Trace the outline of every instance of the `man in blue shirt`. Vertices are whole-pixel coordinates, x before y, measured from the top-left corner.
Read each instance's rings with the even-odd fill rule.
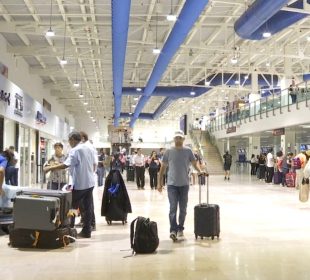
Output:
[[[4,155],[0,155],[0,197],[3,193],[3,189],[2,188],[5,176],[5,170],[7,166],[8,162],[7,156],[6,158]]]
[[[81,136],[79,132],[73,132],[69,134],[69,143],[72,148],[67,158],[64,163],[55,166],[47,167],[44,171],[50,171],[60,169],[64,169],[69,167],[70,173],[72,177],[72,209],[78,209],[79,205],[83,203],[83,207],[85,210],[85,215],[84,219],[83,227],[82,231],[78,235],[78,237],[83,238],[91,238],[91,224],[93,212],[92,207],[93,194],[92,194],[95,183],[94,174],[94,168],[96,161],[94,154],[92,150],[89,146],[85,145],[81,142]],[[71,222],[71,227],[75,227],[74,226],[75,219],[73,218]]]

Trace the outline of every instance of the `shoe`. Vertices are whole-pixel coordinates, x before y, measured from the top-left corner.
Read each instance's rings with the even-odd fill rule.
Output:
[[[230,177],[228,177],[228,182],[230,179]]]
[[[177,238],[183,238],[184,236],[184,234],[182,230],[181,230],[177,232]]]
[[[226,180],[227,179],[225,175],[224,180]]]
[[[178,239],[177,238],[176,231],[175,233],[174,231],[170,233],[170,238],[174,241],[172,242],[176,242]]]
[[[92,225],[91,228],[92,231],[96,231],[96,225]]]
[[[86,232],[81,231],[81,232],[77,234],[77,238],[79,239],[86,238],[91,238],[91,234],[90,233],[88,234],[84,233]]]

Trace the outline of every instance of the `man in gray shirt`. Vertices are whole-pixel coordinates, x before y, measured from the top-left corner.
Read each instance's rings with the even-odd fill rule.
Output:
[[[159,178],[157,190],[162,193],[163,185],[163,179],[167,166],[169,166],[167,184],[168,197],[170,206],[169,218],[170,222],[170,237],[173,241],[177,241],[178,237],[182,238],[183,236],[184,225],[187,207],[189,186],[189,166],[191,163],[198,172],[199,175],[204,174],[204,172],[200,170],[195,157],[191,149],[183,146],[184,140],[185,139],[183,131],[176,131],[174,137],[175,147],[168,149],[163,156],[161,168],[159,174]],[[178,204],[179,206],[179,213],[178,224],[176,218]]]

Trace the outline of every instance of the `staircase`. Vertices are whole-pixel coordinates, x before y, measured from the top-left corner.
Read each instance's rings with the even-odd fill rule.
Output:
[[[191,136],[192,140],[196,147],[200,152],[203,158],[207,165],[207,169],[210,175],[223,175],[223,162],[222,157],[219,152],[216,146],[211,143],[209,136],[206,132],[198,130],[192,130],[191,132]]]

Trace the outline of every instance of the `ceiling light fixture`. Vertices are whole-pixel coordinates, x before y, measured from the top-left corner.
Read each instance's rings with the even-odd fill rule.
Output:
[[[52,0],[51,0],[50,11],[50,24],[49,29],[46,33],[45,35],[48,37],[52,37],[55,36],[55,32],[53,31],[51,26],[52,12]]]
[[[237,64],[238,62],[238,60],[236,56],[235,55],[230,59],[232,60],[230,60],[232,64]]]
[[[160,54],[161,50],[159,49],[157,45],[158,29],[158,14],[156,11],[156,24],[155,28],[156,26],[155,39],[155,48],[153,50],[153,54],[156,55]]]
[[[195,96],[196,95],[195,91],[192,90],[190,93],[191,96]]]
[[[85,97],[84,96],[82,92],[82,79],[81,81],[81,85],[79,97],[81,98]]]
[[[89,110],[87,110],[87,113],[90,114],[92,112]]]
[[[88,105],[88,102],[85,101],[83,104],[86,105]]]
[[[168,21],[175,22],[177,20],[177,16],[173,14],[173,0],[171,0],[170,5],[171,3],[170,8],[171,8],[170,10],[170,14],[166,17]]]
[[[139,98],[138,97],[134,97],[134,99],[136,102]]]
[[[269,32],[264,32],[263,35],[264,38],[270,38],[271,37],[271,33]]]
[[[73,85],[75,87],[79,87],[79,84],[77,80],[77,75],[78,63],[78,59],[77,57],[76,64],[76,74],[75,81]]]
[[[66,44],[65,46],[66,38],[66,19],[64,19],[65,23],[64,36],[63,51],[63,56],[61,60],[60,59],[60,64],[62,65],[66,65],[68,63],[66,59],[65,58],[65,48]]]
[[[137,92],[141,92],[143,90],[139,87],[137,87],[136,90]]]
[[[210,86],[210,81],[205,80],[207,81],[205,81],[205,86]]]
[[[267,61],[266,64],[267,68],[268,67],[270,66],[270,62]]]

